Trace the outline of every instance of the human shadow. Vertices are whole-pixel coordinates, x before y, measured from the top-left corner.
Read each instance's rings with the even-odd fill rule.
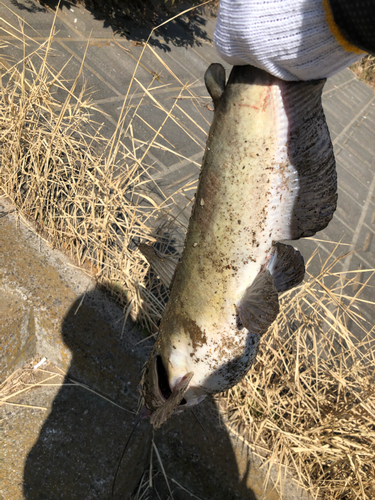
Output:
[[[223,424],[217,402],[209,395],[204,401],[195,407],[171,418],[155,434],[154,439],[167,475],[198,497],[206,500],[235,499],[257,500],[263,497],[265,473],[260,467],[260,459],[256,460],[245,445],[229,435]],[[165,486],[165,481],[162,475],[155,479],[155,487],[162,498],[167,498],[168,490]],[[184,500],[190,498],[189,494],[185,494],[182,490],[177,489],[173,494],[174,500]],[[270,499],[279,498],[270,484],[266,491],[272,495],[265,497]]]
[[[137,406],[139,382],[143,363],[147,358],[151,345],[139,344],[143,347],[139,350],[135,341],[137,334],[126,331],[121,339],[121,324],[117,330],[99,313],[99,309],[106,309],[98,301],[98,291],[86,293],[83,302],[80,297],[72,306],[63,321],[61,335],[73,356],[64,382],[53,402],[51,411],[41,429],[38,439],[28,455],[25,465],[23,491],[27,500],[84,499],[109,499],[115,470],[125,442],[134,424],[136,415],[125,410],[135,410]],[[209,400],[198,406],[197,413],[204,432],[190,411],[185,414],[173,416],[161,429],[155,432],[155,438],[166,469],[184,487],[189,488],[202,498],[211,499],[245,498],[255,500],[254,492],[247,487],[251,461],[249,457],[247,470],[240,473],[232,443],[225,429],[219,426],[220,416],[213,402]],[[136,487],[145,469],[149,467],[152,430],[149,421],[143,420],[131,440],[122,462],[117,478],[114,499],[127,498]],[[174,500],[185,498],[183,491],[175,486]]]
[[[122,445],[134,424],[136,417],[134,411],[137,407],[137,388],[142,367],[142,360],[139,353],[131,353],[135,348],[126,336],[121,339],[121,325],[119,331],[110,325],[108,320],[104,320],[98,310],[106,307],[98,299],[98,292],[86,293],[82,305],[80,297],[72,306],[63,321],[61,334],[64,342],[71,352],[72,358],[63,385],[54,400],[51,411],[41,430],[37,441],[29,453],[25,464],[23,492],[26,499],[100,499],[109,498],[114,471],[120,454]],[[137,435],[137,442],[131,445],[121,467],[118,484],[121,491],[132,491],[138,480],[134,471],[147,461],[150,448],[151,432],[148,422],[141,422]]]
[[[148,37],[152,29],[159,26],[169,19],[184,11],[189,5],[177,3],[168,3],[162,0],[153,1],[149,0],[120,0],[116,1],[96,0],[86,0],[85,9],[89,11],[95,19],[103,22],[103,27],[110,27],[115,32],[119,33],[126,39],[136,43],[143,43]],[[167,52],[171,51],[170,45],[185,47],[201,46],[203,42],[212,42],[206,28],[207,23],[206,14],[216,16],[215,8],[208,11],[202,7],[198,7],[184,15],[177,18],[154,31],[148,43]],[[75,2],[51,0],[40,0],[41,6],[48,6],[53,9],[73,8],[76,4]]]

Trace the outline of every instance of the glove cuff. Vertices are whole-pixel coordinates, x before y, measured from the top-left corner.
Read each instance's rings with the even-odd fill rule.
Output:
[[[328,0],[221,0],[215,34],[215,45],[222,58],[232,65],[252,65],[265,70],[274,75],[285,80],[308,80],[324,78],[332,75],[351,64],[364,55],[362,51],[346,40],[334,20]]]

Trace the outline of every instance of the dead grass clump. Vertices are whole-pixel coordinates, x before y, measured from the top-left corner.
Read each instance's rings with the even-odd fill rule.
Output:
[[[356,76],[359,79],[369,84],[373,88],[375,88],[375,56],[368,54],[361,59],[357,62],[350,66],[350,68]]]
[[[78,80],[68,89],[62,79],[52,74],[46,60],[50,47],[38,47],[33,56],[39,57],[40,69],[36,70],[31,58],[27,58],[21,72],[17,66],[8,71],[9,80],[2,89],[0,106],[2,189],[27,219],[35,224],[38,232],[58,247],[67,251],[77,264],[88,266],[100,283],[114,284],[112,292],[122,302],[131,301],[136,293],[136,281],[141,282],[146,270],[131,244],[135,237],[149,239],[150,229],[145,225],[147,219],[136,204],[140,202],[140,195],[137,191],[141,181],[140,176],[134,173],[139,168],[120,148],[112,161],[96,152],[105,149],[99,126],[95,132],[87,132],[91,101],[85,100],[84,90],[75,98],[74,91]],[[54,98],[52,91],[55,84],[68,93],[65,101],[61,102]],[[121,166],[121,174],[114,175],[114,168]],[[135,270],[132,277],[128,271],[131,266]]]
[[[149,70],[150,84],[146,87],[138,82],[135,72],[142,67],[138,62],[125,98],[116,130],[110,138],[103,137],[101,126],[93,117],[100,121],[100,115],[86,89],[82,75],[84,60],[74,81],[66,81],[64,74],[69,61],[57,71],[50,63],[54,50],[54,26],[48,39],[41,43],[25,34],[21,18],[17,17],[17,22],[6,31],[12,33],[22,55],[15,63],[1,57],[0,96],[0,188],[18,209],[20,215],[32,223],[39,233],[56,247],[63,249],[76,263],[94,275],[98,283],[113,295],[124,306],[125,318],[130,314],[150,330],[156,330],[164,305],[160,281],[148,271],[148,265],[137,247],[140,242],[165,245],[173,236],[175,216],[168,215],[177,207],[173,195],[167,196],[151,178],[152,166],[155,160],[150,151],[164,148],[179,161],[181,156],[171,144],[163,145],[162,128],[169,119],[178,122],[172,113],[186,87],[180,82],[181,92],[175,91],[166,108],[153,95],[154,86],[160,90],[163,86]],[[139,111],[147,100],[147,105],[165,113],[157,130],[143,120],[143,126],[152,132],[148,142],[137,140],[135,121],[140,119]],[[156,231],[162,217],[170,224],[168,236]],[[184,131],[184,124],[176,123]],[[132,94],[138,94],[133,101]]]
[[[281,313],[262,342],[256,362],[242,382],[228,392],[221,400],[228,418],[228,426],[243,436],[261,454],[268,465],[278,464],[286,467],[313,496],[326,499],[367,500],[375,498],[375,397],[374,330],[362,318],[356,304],[360,290],[351,299],[348,290],[353,284],[356,274],[348,274],[343,285],[341,273],[334,270],[337,261],[330,255],[317,278],[311,277],[296,290],[284,294],[281,300]],[[368,283],[375,271],[364,271]]]

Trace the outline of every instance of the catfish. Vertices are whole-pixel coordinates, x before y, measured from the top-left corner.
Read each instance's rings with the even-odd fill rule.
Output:
[[[245,376],[255,359],[261,337],[275,320],[279,311],[279,294],[300,284],[305,274],[304,261],[299,251],[281,241],[308,237],[325,228],[333,216],[337,202],[337,183],[334,153],[321,101],[325,80],[301,82],[287,82],[251,66],[234,66],[225,85],[225,69],[219,64],[211,64],[205,75],[205,82],[214,104],[214,117],[209,133],[194,204],[180,261],[173,274],[168,258],[161,259],[156,250],[141,244],[140,249],[170,289],[170,297],[162,317],[157,339],[149,358],[142,378],[141,389],[144,400],[143,416],[149,416],[154,428],[158,428],[169,416],[197,404],[208,394],[215,394],[231,388]]]

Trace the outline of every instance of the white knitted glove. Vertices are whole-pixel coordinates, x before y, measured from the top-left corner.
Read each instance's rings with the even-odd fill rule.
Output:
[[[215,34],[215,45],[222,58],[232,65],[252,65],[262,69],[284,80],[306,80],[326,78],[348,66],[363,56],[364,52],[358,49],[344,38],[333,20],[328,0],[221,0]]]

